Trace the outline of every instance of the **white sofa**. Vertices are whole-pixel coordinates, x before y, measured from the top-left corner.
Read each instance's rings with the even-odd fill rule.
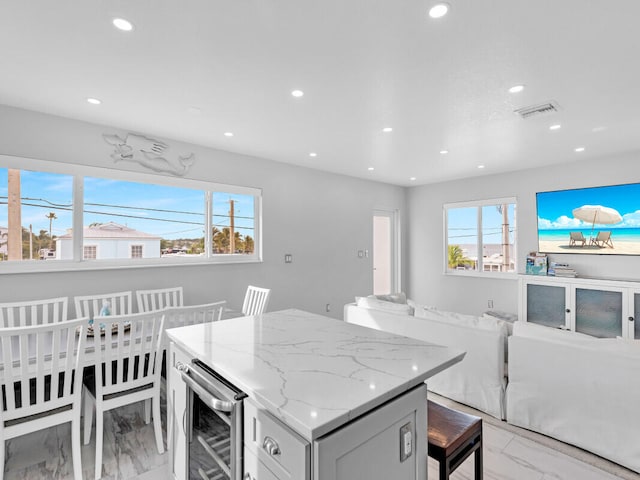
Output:
[[[442,345],[460,348],[466,351],[465,357],[461,362],[430,378],[427,384],[428,389],[434,392],[483,411],[497,418],[504,419],[505,369],[505,349],[507,330],[505,323],[498,320],[440,311],[428,308],[416,307],[414,316],[409,309],[402,306],[392,306],[387,310],[368,308],[354,304],[347,304],[344,308],[344,321],[386,331]]]
[[[524,322],[516,322],[509,340],[509,381],[506,397],[506,416],[509,423],[545,434],[595,453],[640,473],[640,354],[640,341],[617,339],[601,339]]]

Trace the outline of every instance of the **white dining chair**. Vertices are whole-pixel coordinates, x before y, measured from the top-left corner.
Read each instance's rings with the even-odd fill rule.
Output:
[[[132,313],[132,291],[123,291],[114,293],[100,294],[81,296],[75,296],[74,299],[76,316],[81,317],[87,317],[92,320],[95,317],[102,316],[101,311],[106,304],[108,311],[107,315],[124,315]]]
[[[255,315],[262,314],[266,309],[269,299],[270,293],[270,289],[262,288],[250,285],[249,285],[246,292],[243,304],[242,311],[243,315]]]
[[[94,410],[96,418],[96,434],[95,479],[101,478],[104,429],[104,412],[126,405],[141,401],[151,400],[154,431],[157,449],[161,455],[164,451],[161,425],[160,402],[160,390],[161,344],[164,320],[164,313],[160,311],[127,315],[112,315],[100,319],[104,325],[101,334],[95,333],[95,382],[89,378],[85,381],[84,394],[84,444],[89,444]]]
[[[219,321],[222,317],[223,312],[227,302],[225,300],[212,303],[189,306],[173,307],[169,307],[163,310],[165,317],[164,330],[171,328],[204,323]],[[168,341],[165,334],[163,334],[163,347],[166,351],[168,347]]]
[[[4,303],[0,303],[0,327],[9,327],[35,325],[65,321],[68,319],[68,297],[53,298],[38,300]]]
[[[82,480],[80,430],[82,370],[86,336],[87,318],[80,318],[75,320],[31,326],[0,328],[0,360],[2,364],[0,371],[0,387],[3,393],[0,397],[0,479],[4,476],[5,441],[26,434],[71,421],[73,472],[76,480]]]
[[[137,308],[139,312],[147,312],[160,310],[166,307],[179,307],[183,306],[183,286],[175,287],[147,290],[140,290],[136,291]]]

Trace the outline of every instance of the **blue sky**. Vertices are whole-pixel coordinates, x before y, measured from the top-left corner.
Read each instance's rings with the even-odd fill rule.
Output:
[[[97,222],[103,223],[111,221],[167,239],[182,238],[197,238],[203,235],[205,205],[203,191],[192,189],[122,181],[100,178],[85,177],[85,205],[84,226]],[[35,235],[41,230],[49,231],[49,220],[46,216],[52,211],[58,217],[52,221],[52,231],[54,235],[63,235],[72,225],[72,193],[73,177],[68,175],[23,171],[21,173],[22,225],[27,229],[31,223]],[[214,192],[214,224],[219,225],[219,229],[229,225],[229,200],[234,199],[235,227],[240,234],[253,236],[254,208],[252,196]],[[7,227],[7,169],[0,169],[0,226]]]
[[[623,185],[596,187],[590,188],[537,193],[537,205],[538,225],[540,229],[561,229],[581,227],[591,227],[591,223],[572,218],[572,210],[583,205],[600,205],[617,210],[623,218],[623,222],[610,226],[614,228],[628,227],[635,228],[640,227],[640,184],[628,184]]]
[[[448,209],[447,220],[450,244],[473,244],[477,243],[477,217],[478,211],[477,207],[470,207],[466,208],[456,208]],[[482,207],[483,233],[483,244],[500,244],[502,240],[502,215],[497,209],[495,205]],[[514,204],[509,205],[509,222],[514,223]],[[512,232],[509,239],[513,242],[513,234]],[[514,225],[511,225],[509,229],[513,232]]]

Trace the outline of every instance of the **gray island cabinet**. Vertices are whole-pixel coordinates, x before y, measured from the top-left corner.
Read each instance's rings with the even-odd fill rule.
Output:
[[[167,330],[170,343],[168,362],[168,428],[171,470],[174,478],[182,480],[188,477],[189,430],[187,426],[191,408],[187,388],[176,365],[187,364],[197,359],[245,394],[241,427],[240,469],[243,480],[424,480],[427,476],[427,396],[425,380],[461,360],[464,355],[462,351],[359,326],[298,310],[286,310],[253,317],[245,317]]]

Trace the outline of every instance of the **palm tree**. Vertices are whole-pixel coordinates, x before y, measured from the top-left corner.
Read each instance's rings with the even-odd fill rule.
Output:
[[[253,253],[254,249],[254,241],[252,237],[248,235],[245,235],[244,240],[244,249],[245,253]]]
[[[454,269],[459,266],[464,266],[468,265],[472,263],[471,259],[465,257],[464,253],[462,249],[459,245],[448,245],[448,268]]]
[[[227,252],[229,245],[230,230],[228,227],[224,227],[221,231],[219,231],[215,234],[213,238],[215,247],[217,253],[229,253]]]
[[[50,220],[49,237],[50,235],[50,249],[53,250],[53,245],[52,226],[52,221],[57,218],[55,212],[51,212],[45,216]]]
[[[8,243],[8,231],[4,232],[0,232],[0,248]],[[1,254],[0,255],[0,260],[5,260],[5,254],[3,253]]]

